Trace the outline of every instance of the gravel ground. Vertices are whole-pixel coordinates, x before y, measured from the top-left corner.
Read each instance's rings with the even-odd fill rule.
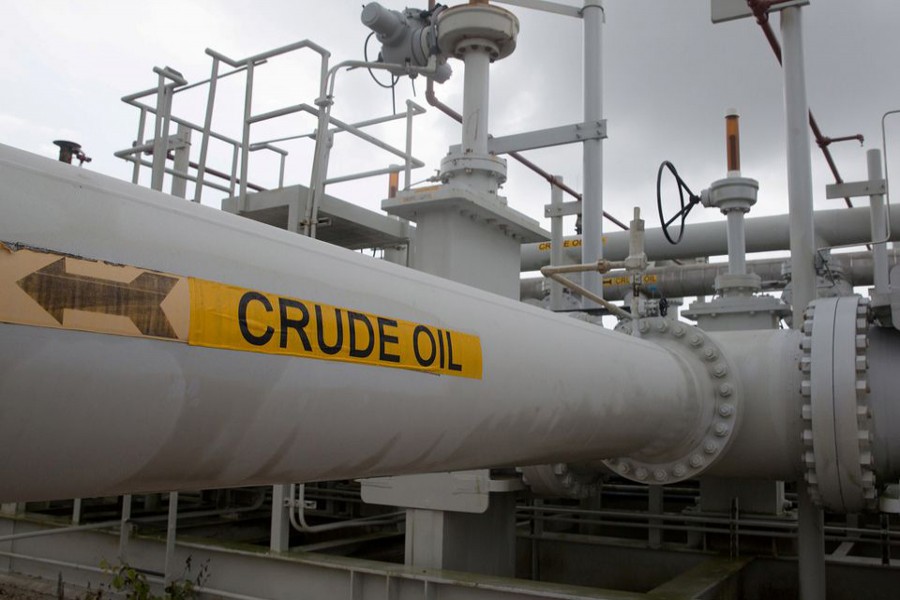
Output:
[[[59,598],[58,583],[22,575],[8,574],[0,574],[0,600],[55,600]],[[85,589],[66,584],[63,591],[64,598],[74,600],[84,597]]]

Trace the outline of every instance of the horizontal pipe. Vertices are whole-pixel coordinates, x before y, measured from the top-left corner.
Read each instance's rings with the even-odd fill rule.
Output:
[[[722,256],[727,254],[726,222],[720,221],[688,224],[683,240],[677,245],[668,244],[660,228],[646,229],[645,234],[646,252],[649,260],[684,259],[713,256]],[[816,235],[830,247],[858,244],[863,245],[871,240],[870,219],[868,206],[851,209],[840,209],[817,211],[815,215]],[[787,250],[789,246],[789,223],[787,215],[746,218],[746,253]],[[526,244],[522,245],[522,271],[535,271],[549,264],[550,246],[548,242]],[[604,234],[604,258],[610,260],[622,260],[628,256],[629,232],[612,232]],[[571,262],[581,262],[581,236],[574,236],[565,238],[566,259]],[[900,207],[892,206],[890,210],[891,241],[900,240]]]
[[[699,263],[649,268],[643,272],[645,290],[651,295],[657,295],[668,298],[679,298],[708,295],[714,292],[715,279],[728,271],[728,263]],[[831,254],[829,265],[836,270],[854,287],[872,285],[874,280],[874,270],[871,252]],[[767,289],[782,287],[788,282],[782,274],[782,267],[789,262],[789,258],[774,258],[747,262],[747,271],[758,275]],[[622,301],[632,288],[630,275],[624,271],[611,271],[604,276],[604,297],[611,301]],[[549,293],[549,282],[543,277],[531,277],[520,280],[520,299],[540,299]],[[900,250],[890,250],[888,254],[889,266],[900,264]]]
[[[703,420],[699,379],[672,352],[650,343],[191,203],[0,145],[0,177],[6,188],[0,199],[0,238],[62,253],[141,267],[463,332],[479,338],[483,366],[481,378],[455,377],[377,366],[193,346],[185,343],[11,324],[0,324],[0,502],[339,479],[502,466],[586,461],[647,451],[662,452],[658,432],[667,430],[671,444],[681,444]],[[547,363],[548,348],[567,348],[566,359]]]

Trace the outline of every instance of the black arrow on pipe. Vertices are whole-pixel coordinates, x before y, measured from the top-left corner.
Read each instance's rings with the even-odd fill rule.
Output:
[[[60,259],[19,280],[16,284],[31,297],[62,326],[64,310],[69,309],[128,317],[143,335],[156,337],[177,339],[177,335],[160,306],[179,279],[145,271],[131,283],[125,283],[67,273],[65,269],[65,259]]]

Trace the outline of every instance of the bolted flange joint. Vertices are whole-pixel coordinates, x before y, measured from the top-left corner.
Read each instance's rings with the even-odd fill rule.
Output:
[[[642,338],[660,345],[677,356],[688,365],[696,383],[701,409],[692,433],[686,441],[662,437],[658,448],[646,449],[636,455],[605,460],[606,466],[623,477],[640,483],[655,484],[671,484],[697,477],[718,461],[728,449],[739,427],[742,414],[742,390],[735,366],[713,340],[699,328],[660,317],[640,319],[618,329],[631,336],[636,328]],[[662,450],[662,445],[675,450]]]

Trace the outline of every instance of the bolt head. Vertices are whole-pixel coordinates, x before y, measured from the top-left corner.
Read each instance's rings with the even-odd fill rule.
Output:
[[[718,444],[712,441],[708,441],[704,444],[703,449],[705,453],[711,455],[716,453],[719,449]]]
[[[674,475],[678,477],[682,477],[686,474],[687,470],[685,466],[682,464],[677,464],[673,469],[673,471]]]
[[[719,415],[723,417],[729,417],[733,415],[734,411],[734,407],[729,404],[722,404],[718,410]]]
[[[635,477],[640,480],[646,480],[648,476],[648,473],[646,469],[642,468],[638,468],[635,472]]]
[[[663,469],[657,469],[654,473],[654,478],[658,481],[665,481],[668,477],[668,476],[667,472]]]
[[[698,454],[694,454],[690,459],[690,465],[695,468],[699,468],[704,464],[704,460],[702,456]]]
[[[719,437],[725,437],[729,433],[730,429],[725,423],[719,423],[715,426],[714,431],[715,435]]]
[[[718,389],[718,392],[721,397],[730,397],[733,393],[733,387],[727,383],[721,384]]]
[[[702,346],[703,342],[702,338],[698,335],[694,334],[696,335],[691,336],[689,342],[691,346],[697,347]]]

